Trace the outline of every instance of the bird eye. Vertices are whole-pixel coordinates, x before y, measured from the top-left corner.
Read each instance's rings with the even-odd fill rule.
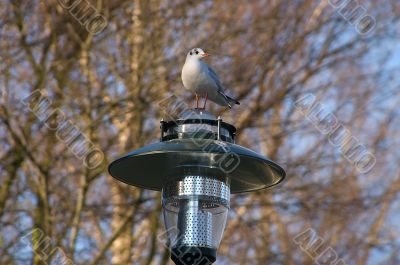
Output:
[[[195,53],[198,54],[200,53],[196,50]]]
[[[188,54],[192,55],[194,53],[191,52]]]

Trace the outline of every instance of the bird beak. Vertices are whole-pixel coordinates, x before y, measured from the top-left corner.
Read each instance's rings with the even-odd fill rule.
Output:
[[[210,54],[208,53],[203,53],[202,56],[202,58],[208,57]]]

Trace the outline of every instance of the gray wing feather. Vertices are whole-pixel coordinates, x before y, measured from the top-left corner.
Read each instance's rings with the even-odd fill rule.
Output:
[[[207,65],[208,72],[210,76],[213,80],[217,86],[218,90],[218,92],[224,99],[229,107],[231,107],[231,105],[227,96],[225,95],[224,90],[225,90],[223,86],[220,81],[218,76],[212,68]]]
[[[218,93],[219,91],[222,95],[224,91],[224,88],[220,81],[218,76],[214,71],[212,68],[207,65],[208,72],[210,76],[216,84],[218,88]]]

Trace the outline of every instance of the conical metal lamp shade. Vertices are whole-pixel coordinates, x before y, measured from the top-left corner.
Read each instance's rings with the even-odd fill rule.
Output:
[[[136,150],[122,157],[111,163],[109,170],[110,174],[115,178],[127,184],[147,189],[160,191],[165,183],[180,170],[194,174],[203,174],[215,176],[229,176],[231,179],[231,193],[240,193],[258,190],[270,187],[276,185],[282,181],[285,176],[285,172],[279,165],[268,159],[242,146],[230,143],[218,141],[183,139],[175,139],[170,141],[155,143]]]

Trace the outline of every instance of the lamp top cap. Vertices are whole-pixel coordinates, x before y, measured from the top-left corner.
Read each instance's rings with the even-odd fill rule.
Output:
[[[203,109],[190,109],[183,111],[180,118],[178,118],[182,120],[195,119],[211,120],[215,120],[217,119],[215,115],[214,115],[208,111]]]

